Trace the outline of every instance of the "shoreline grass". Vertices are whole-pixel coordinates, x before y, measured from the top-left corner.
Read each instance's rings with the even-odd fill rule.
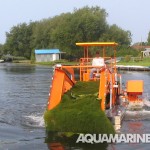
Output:
[[[129,65],[134,66],[132,65],[137,66],[142,66],[149,67],[150,65],[150,58],[143,58],[143,60],[139,61],[132,61],[130,60],[129,62],[123,61],[118,62],[117,65],[122,65],[126,66]]]
[[[72,62],[65,60],[60,60],[48,62],[33,62],[30,60],[14,60],[13,63],[22,63],[36,65],[49,66],[53,66],[57,64],[68,65],[79,65],[79,62],[71,61]],[[131,61],[131,60],[127,62],[125,61],[121,61],[116,64],[118,65],[131,66],[135,65],[133,66],[141,66],[150,67],[150,57],[148,58],[143,58],[142,60],[138,61]]]
[[[125,66],[129,65],[134,66],[132,65],[139,66],[145,66],[149,67],[150,65],[150,58],[144,58],[140,61],[132,61],[130,60],[129,62],[123,61],[118,62],[117,65],[125,65]],[[44,62],[36,63],[34,64],[45,65],[52,66],[57,64],[68,65],[79,65],[79,62],[75,62],[75,61],[70,62],[66,60],[58,60],[60,61],[48,62]]]
[[[64,60],[66,61],[63,60],[61,60],[59,61],[44,62],[35,62],[35,64],[42,65],[53,66],[57,64],[68,65],[77,65],[80,63],[78,62],[73,61],[71,62]]]

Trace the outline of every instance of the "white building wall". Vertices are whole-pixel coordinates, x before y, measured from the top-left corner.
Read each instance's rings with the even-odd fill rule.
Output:
[[[48,62],[52,61],[59,60],[59,54],[37,54],[35,55],[36,61],[37,62]]]
[[[59,60],[59,54],[53,54],[53,61],[58,60]]]

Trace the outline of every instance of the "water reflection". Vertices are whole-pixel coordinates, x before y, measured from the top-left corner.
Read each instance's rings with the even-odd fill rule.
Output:
[[[15,74],[25,74],[34,73],[36,68],[36,66],[32,65],[20,64],[16,64],[7,63],[3,64],[3,69],[6,73]],[[2,65],[1,66],[2,68]]]
[[[65,135],[68,133],[52,132],[48,132],[46,138],[45,142],[47,143],[49,150],[99,150],[97,149],[107,150],[108,144],[106,143],[92,144],[84,143],[80,143],[82,142],[76,143],[76,142],[78,138],[79,134],[73,134],[73,135],[68,137],[68,136]]]
[[[135,133],[138,134],[143,133],[143,123],[138,121],[136,122],[129,122],[128,127],[129,131],[127,132],[131,133]]]
[[[52,150],[65,150],[64,146],[60,143],[49,143],[48,146],[49,149]]]

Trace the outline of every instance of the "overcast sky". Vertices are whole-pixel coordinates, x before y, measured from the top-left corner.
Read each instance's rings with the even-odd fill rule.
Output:
[[[147,41],[148,33],[150,30],[150,20],[149,16],[150,8],[150,0],[52,0],[0,0],[0,43],[4,43],[6,39],[5,32],[9,32],[11,28],[12,27],[20,23],[26,22],[27,23],[32,20],[33,21],[37,21],[46,18],[52,17],[56,15],[58,15],[62,13],[71,12],[76,8],[81,8],[85,6],[98,6],[105,9],[108,14],[107,20],[110,25],[112,24],[116,24],[123,29],[131,31],[133,43],[142,41],[145,42]]]

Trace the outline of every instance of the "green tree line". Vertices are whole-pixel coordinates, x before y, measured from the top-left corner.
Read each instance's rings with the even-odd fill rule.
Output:
[[[80,9],[76,9],[71,13],[63,13],[57,16],[39,21],[27,23],[22,23],[12,27],[9,32],[6,33],[6,41],[4,45],[0,45],[0,54],[9,54],[15,56],[24,57],[28,59],[33,58],[35,48],[36,49],[48,49],[57,48],[64,52],[66,52],[65,57],[66,59],[71,57],[75,57],[77,58],[81,57],[81,48],[75,45],[76,42],[80,42],[109,41],[115,41],[121,46],[118,48],[123,50],[120,50],[119,55],[124,54],[128,47],[128,54],[133,50],[129,47],[131,43],[131,31],[126,31],[119,27],[115,24],[109,25],[106,19],[108,15],[105,9],[103,9],[97,6],[95,7],[89,7],[87,6]]]

